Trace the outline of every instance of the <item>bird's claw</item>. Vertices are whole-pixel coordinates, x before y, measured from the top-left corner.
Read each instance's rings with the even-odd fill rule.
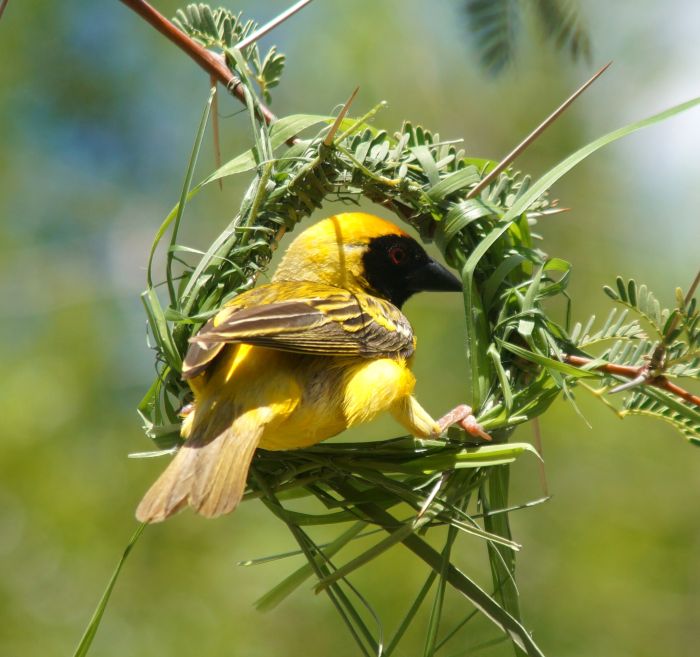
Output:
[[[444,433],[449,426],[456,424],[463,428],[466,432],[475,437],[479,437],[486,441],[491,441],[492,437],[486,432],[476,420],[472,412],[472,408],[464,403],[454,408],[437,421],[440,428],[440,434]]]
[[[194,409],[194,403],[190,402],[190,403],[185,404],[178,412],[179,417],[184,418],[186,418]]]

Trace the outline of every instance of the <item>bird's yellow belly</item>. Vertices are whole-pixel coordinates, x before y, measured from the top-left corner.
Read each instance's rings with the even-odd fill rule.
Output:
[[[258,447],[270,450],[288,450],[310,446],[338,434],[348,427],[373,419],[377,414],[390,409],[399,400],[410,396],[416,381],[405,360],[388,358],[364,359],[298,355],[250,345],[232,345],[211,375],[190,381],[196,395],[195,412],[184,421],[182,435],[188,439],[195,423],[205,425],[217,421],[234,423],[236,417],[245,412],[255,413],[264,426]]]
[[[270,450],[286,450],[310,446],[338,434],[350,426],[371,420],[378,414],[389,409],[399,399],[411,394],[415,383],[414,377],[403,360],[397,360],[388,358],[362,361],[330,358],[306,358],[308,364],[299,380],[302,385],[302,398],[288,417],[275,426],[271,426],[264,432],[259,447]]]

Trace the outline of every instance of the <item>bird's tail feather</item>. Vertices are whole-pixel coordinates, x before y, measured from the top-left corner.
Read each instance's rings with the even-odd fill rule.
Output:
[[[166,469],[145,495],[136,510],[136,516],[139,521],[151,523],[162,521],[187,505],[205,517],[214,517],[233,511],[239,503],[245,490],[247,475],[253,455],[261,437],[262,429],[243,415],[215,435],[212,439],[208,439],[208,431],[194,433],[182,446]]]

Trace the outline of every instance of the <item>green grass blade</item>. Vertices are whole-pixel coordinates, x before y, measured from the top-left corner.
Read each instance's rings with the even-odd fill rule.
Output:
[[[518,333],[526,339],[530,337],[535,326],[535,321],[530,314],[535,307],[535,302],[540,288],[540,284],[544,269],[540,266],[531,281],[524,298],[521,311],[526,317],[520,320],[518,326]]]
[[[492,533],[497,534],[509,540],[512,539],[508,513],[501,513],[493,516],[489,514],[490,508],[501,509],[508,507],[508,496],[510,468],[506,466],[500,466],[492,470],[488,480],[480,492],[480,498],[484,512],[484,527]],[[495,595],[504,609],[508,611],[515,619],[520,619],[519,597],[514,578],[515,572],[515,554],[510,550],[505,549],[495,543],[489,543],[488,551],[494,587],[496,591]],[[521,654],[517,647],[516,654]]]
[[[623,137],[667,119],[677,114],[684,112],[700,104],[700,96],[641,120],[627,125],[604,135],[576,151],[554,167],[541,177],[521,196],[517,200],[504,215],[498,225],[476,248],[470,255],[467,261],[466,270],[472,276],[479,261],[497,240],[509,229],[511,222],[519,216],[557,181],[583,160],[601,148]]]
[[[178,203],[170,211],[157,230],[151,245],[147,267],[147,283],[148,287],[153,287],[152,266],[157,248],[165,233],[177,215],[180,210],[180,203]],[[201,190],[201,184],[192,189],[186,196],[187,203]]]
[[[505,342],[501,342],[502,346],[509,351],[521,357],[553,370],[574,378],[600,378],[602,375],[598,372],[573,366],[568,364],[531,351],[510,343]]]
[[[74,657],[85,657],[88,653],[97,631],[114,587],[126,559],[147,525],[143,522],[136,530],[130,539],[116,567],[81,639],[74,653]]]
[[[363,638],[374,648],[374,641],[371,633],[337,583],[327,587],[326,592],[360,649],[366,657],[371,657],[372,653],[367,647]],[[325,563],[316,562],[315,557],[318,552],[315,545],[300,528],[290,524],[289,528],[319,579],[330,574],[330,570]],[[269,500],[264,500],[267,505]]]
[[[407,537],[429,521],[427,517],[424,522],[405,522],[396,529],[391,531],[389,536],[377,543],[357,557],[336,570],[328,577],[321,580],[315,588],[316,592],[319,592],[338,580],[347,577],[350,573],[373,560],[398,543],[404,541]]]
[[[296,549],[263,557],[246,559],[240,561],[235,565],[246,567],[262,565],[276,561],[289,558],[304,555],[300,549]],[[377,528],[356,535],[352,540],[354,541],[381,533],[381,529]],[[325,550],[333,545],[335,541],[331,541],[318,544],[319,549]]]
[[[387,646],[384,652],[384,656],[389,657],[394,651],[410,625],[428,593],[437,576],[436,571],[431,571],[421,589],[413,601],[408,611],[390,642]]]
[[[205,107],[188,165],[185,182],[179,203],[172,209],[160,226],[155,235],[152,244],[149,255],[146,278],[148,287],[153,287],[152,268],[155,253],[160,242],[170,225],[177,219],[178,223],[184,209],[184,203],[194,196],[198,192],[198,187],[188,193],[185,191],[191,183],[191,174],[193,173],[196,160],[201,144],[202,135],[209,113],[215,88],[212,88],[210,95]]]
[[[455,636],[468,622],[478,614],[478,610],[475,609],[471,612],[464,618],[451,630],[446,634],[443,637],[436,645],[435,649],[436,653],[441,648]],[[505,639],[507,637],[501,637]]]
[[[491,379],[491,360],[488,356],[487,351],[490,341],[488,335],[488,323],[484,312],[480,294],[474,282],[472,273],[466,264],[462,271],[464,308],[465,312],[467,369],[470,375],[469,399],[472,406],[479,409],[486,396]]]
[[[245,104],[248,110],[248,116],[251,123],[251,128],[255,141],[254,157],[257,165],[272,158],[272,150],[270,146],[268,128],[266,122],[257,120],[262,114],[260,110],[260,102],[255,93],[251,78],[251,72],[248,63],[239,49],[235,48],[227,48],[224,54],[235,62],[235,68],[243,83],[240,87],[243,93]]]
[[[525,261],[525,256],[518,254],[513,254],[506,257],[499,265],[493,273],[487,280],[483,287],[482,295],[484,306],[487,310],[490,309],[494,301],[498,289],[508,275],[517,267]]]
[[[438,584],[429,620],[424,650],[424,657],[431,657],[435,654],[437,638],[443,607],[447,581],[446,580],[447,571],[450,564],[450,558],[453,545],[457,535],[456,527],[450,526],[442,554],[442,562],[440,571]]]
[[[468,467],[487,467],[503,460],[512,461],[523,453],[528,452],[538,456],[537,451],[528,443],[500,443],[498,444],[465,448],[450,454],[444,454],[427,455],[415,460],[415,465],[419,467],[419,472],[428,474],[453,469],[458,469]],[[410,461],[404,465],[403,472],[408,472],[414,461]]]
[[[688,110],[700,104],[700,96],[641,120],[629,124],[604,135],[576,151],[536,181],[528,191],[506,215],[502,218],[506,221],[518,215],[560,178],[583,160],[601,148],[623,137],[667,119],[675,115]]]
[[[268,509],[285,522],[306,557],[309,564],[320,580],[331,575],[331,563],[319,548],[312,540],[299,526],[287,521],[287,511],[280,502],[265,480],[253,471],[252,475],[264,494],[261,499]],[[341,588],[337,581],[324,590],[345,623],[363,654],[369,657],[380,652],[378,643],[357,610]],[[346,584],[356,594],[362,604],[370,611],[377,622],[381,633],[381,626],[376,615],[362,597],[346,580]],[[318,561],[315,556],[322,556]]]
[[[479,174],[475,167],[468,167],[458,170],[444,178],[430,188],[427,193],[430,198],[437,202],[441,201],[450,195],[474,183],[479,181]]]
[[[447,567],[446,580],[454,589],[463,595],[492,622],[511,638],[513,642],[526,652],[529,657],[543,657],[545,656],[521,623],[505,610],[484,590],[452,564]],[[435,571],[440,573],[443,563],[442,555],[414,532],[403,539],[403,544]],[[361,503],[357,505],[368,517],[391,533],[397,525],[397,521],[390,513],[371,503]],[[335,481],[334,486],[345,498],[355,497],[357,493],[353,486],[346,481]]]
[[[493,342],[486,351],[492,360],[494,369],[498,378],[505,408],[508,413],[512,410],[513,402],[513,394],[507,374],[503,366],[500,355]]]
[[[173,207],[157,231],[150,251],[147,272],[147,279],[149,286],[152,286],[152,264],[157,246],[170,225],[181,212],[181,207],[199,193],[205,185],[220,179],[255,169],[257,165],[253,149],[249,149],[223,165],[194,187]],[[288,139],[305,129],[314,125],[332,120],[332,117],[317,115],[309,115],[302,114],[284,117],[270,127],[270,144],[272,149],[279,147]]]
[[[182,368],[182,360],[168,328],[167,321],[165,317],[156,292],[151,286],[141,294],[142,301],[146,310],[147,316],[152,333],[160,348],[169,366],[178,373]]]
[[[314,575],[314,569],[311,563],[307,563],[287,577],[272,589],[258,599],[254,604],[259,611],[269,611],[277,606],[308,579]],[[355,538],[367,524],[363,522],[356,522],[323,550],[323,557],[319,554],[313,559],[319,563],[332,557],[349,542]]]
[[[216,85],[211,90],[200,121],[189,160],[187,169],[172,227],[170,245],[167,255],[166,268],[166,277],[171,306],[176,307],[177,299],[173,277],[172,266],[175,253],[172,247],[176,244],[179,228],[189,193],[196,164],[206,128],[214,97],[217,92]]]
[[[269,132],[270,138],[270,147],[274,150],[279,147],[292,137],[313,126],[333,120],[333,117],[320,115],[304,114],[297,114],[281,118],[270,126]],[[249,149],[221,166],[201,182],[199,186],[204,186],[223,178],[253,170],[257,165],[253,151]]]
[[[442,522],[447,522],[459,530],[485,540],[498,542],[512,550],[519,550],[521,545],[486,531],[459,507],[440,497],[436,497],[432,500],[431,516]],[[426,503],[426,499],[421,495],[416,495],[410,479],[401,483],[372,470],[364,469],[356,472],[379,492],[371,497],[364,496],[363,501],[382,502],[385,494],[391,494],[390,504],[385,506],[393,505],[401,501],[411,504],[415,509],[422,509]],[[383,552],[397,542],[398,538],[388,538],[371,548],[343,567],[345,575]],[[488,465],[499,465],[512,462],[513,459],[502,458],[489,460]],[[524,445],[533,453],[539,457],[535,449],[526,444],[504,444],[495,447],[509,448]],[[416,523],[416,517],[401,520],[402,525]],[[460,469],[448,465],[438,471],[442,472]],[[424,517],[412,531],[419,529],[425,522]],[[464,494],[468,491],[468,486],[461,489]]]
[[[453,469],[477,468],[490,466],[513,461],[521,454],[526,451],[537,455],[536,451],[529,443],[504,443],[495,445],[485,445],[481,447],[464,448],[458,451],[443,450],[445,453],[424,454],[417,458],[401,462],[367,458],[348,459],[340,457],[336,460],[337,464],[352,470],[358,474],[369,477],[384,476],[380,473],[394,473],[430,475]],[[383,483],[388,481],[384,478]]]

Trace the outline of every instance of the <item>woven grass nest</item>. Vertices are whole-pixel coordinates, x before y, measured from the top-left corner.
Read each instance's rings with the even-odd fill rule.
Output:
[[[509,167],[491,178],[496,162],[466,155],[455,142],[407,122],[391,135],[371,123],[381,105],[359,119],[310,115],[286,116],[268,126],[255,120],[263,114],[240,52],[231,51],[231,63],[240,75],[256,144],[191,189],[194,165],[211,107],[213,91],[203,115],[180,201],[160,227],[153,245],[144,297],[158,374],[139,407],[147,433],[159,449],[146,455],[174,452],[180,441],[180,409],[190,401],[190,391],[179,375],[188,340],[225,302],[253,286],[283,236],[327,201],[371,201],[416,229],[423,240],[436,243],[448,264],[460,272],[464,288],[465,384],[478,421],[494,438],[493,444],[477,446],[469,435],[453,427],[444,440],[422,440],[409,436],[358,443],[335,442],[283,453],[258,450],[250,470],[246,498],[257,498],[287,526],[308,562],[259,601],[261,608],[272,608],[311,576],[331,599],[364,654],[391,654],[429,594],[433,596],[425,654],[432,654],[460,631],[477,610],[528,655],[543,654],[520,622],[518,596],[514,580],[516,545],[509,529],[509,464],[525,452],[538,453],[529,443],[507,442],[515,426],[540,416],[561,392],[571,400],[573,388],[591,378],[605,388],[621,379],[602,365],[613,362],[627,368],[646,362],[655,347],[637,320],[614,310],[602,327],[571,325],[568,298],[569,262],[546,254],[534,229],[538,218],[561,211],[546,193],[551,184],[596,149],[663,116],[630,125],[581,149],[535,182]],[[426,565],[426,581],[388,642],[370,603],[350,584],[349,575],[400,543]],[[178,237],[188,199],[209,184],[229,175],[253,176],[234,218],[207,249],[180,244]],[[648,412],[673,422],[692,440],[700,438],[700,420],[669,404],[667,397],[646,388],[634,391],[625,401],[625,412]],[[493,586],[487,591],[456,567],[453,558],[461,534],[482,538],[488,552]],[[465,597],[465,621],[437,639],[446,588],[453,588]],[[629,309],[638,310],[635,282],[620,283],[610,296]],[[343,549],[357,537],[377,536],[370,548],[342,563]],[[662,311],[645,290],[652,311],[643,317],[663,327],[677,311]],[[321,545],[313,536],[315,527],[339,525],[336,540]],[[547,313],[548,300],[564,296],[566,312],[558,323]],[[165,272],[153,272],[154,254],[160,246],[166,249]],[[697,377],[698,363],[686,360],[687,374]],[[688,322],[697,311],[694,305],[681,310]],[[590,351],[613,342],[594,357]],[[689,346],[700,338],[690,330]],[[434,547],[432,536],[439,535],[442,545]],[[157,292],[162,283],[168,298]]]

